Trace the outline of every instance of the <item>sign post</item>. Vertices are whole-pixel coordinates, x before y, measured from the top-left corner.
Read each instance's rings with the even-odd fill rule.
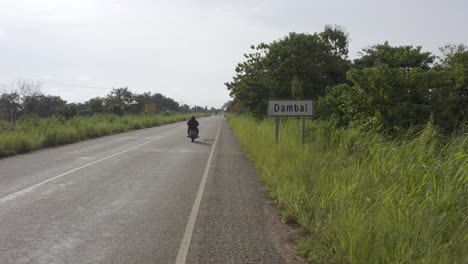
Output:
[[[144,112],[154,112],[156,109],[156,105],[154,104],[145,104],[144,107]]]
[[[302,143],[304,146],[305,142],[305,116],[302,116]]]
[[[305,116],[313,116],[313,101],[309,100],[270,100],[268,105],[268,109],[267,116],[276,116],[275,133],[275,138],[276,144],[278,144],[279,132],[279,116],[298,116],[302,117],[302,144],[305,144]]]
[[[275,129],[275,140],[276,144],[278,144],[279,132],[279,116],[276,116]]]

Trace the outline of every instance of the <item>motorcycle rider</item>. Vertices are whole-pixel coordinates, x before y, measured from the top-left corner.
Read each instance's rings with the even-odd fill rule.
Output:
[[[187,123],[188,127],[188,131],[187,132],[188,136],[186,137],[189,137],[189,133],[191,128],[195,129],[197,132],[197,136],[198,138],[199,130],[198,128],[199,124],[194,115],[192,115],[190,119]]]

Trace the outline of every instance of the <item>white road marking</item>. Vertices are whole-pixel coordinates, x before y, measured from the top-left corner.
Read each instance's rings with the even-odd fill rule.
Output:
[[[94,158],[92,157],[78,157],[75,159],[84,160],[89,160]]]
[[[178,252],[177,258],[175,264],[185,264],[187,255],[190,245],[191,238],[193,233],[194,227],[199,209],[206,182],[207,178],[211,165],[212,160],[218,141],[221,128],[221,122],[219,122],[216,138],[214,143],[209,157],[207,163],[199,188],[198,192],[193,205],[188,221],[185,231],[183,239]]]
[[[174,134],[186,129],[185,126],[184,128],[175,130],[161,136],[155,137],[150,140],[132,147],[95,161],[91,162],[79,167],[61,174],[48,179],[44,181],[34,185],[18,191],[1,198],[0,199],[0,204],[10,200],[12,200],[24,194],[32,191],[40,186],[57,179],[77,171],[90,166],[106,160],[124,153],[155,141],[160,139]]]

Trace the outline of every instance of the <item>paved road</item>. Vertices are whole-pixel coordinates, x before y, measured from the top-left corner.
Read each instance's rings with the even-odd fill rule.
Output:
[[[242,153],[231,131],[222,117],[201,118],[201,137],[196,144],[185,138],[186,129],[184,123],[179,123],[106,137],[0,160],[0,263],[177,263],[262,263],[284,263],[280,251],[271,240],[271,232],[265,212],[265,201],[260,191],[260,185],[250,164]]]

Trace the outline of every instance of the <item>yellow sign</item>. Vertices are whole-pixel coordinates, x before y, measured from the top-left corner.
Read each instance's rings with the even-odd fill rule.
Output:
[[[156,105],[154,104],[145,104],[144,107],[144,112],[154,112],[156,109]]]

